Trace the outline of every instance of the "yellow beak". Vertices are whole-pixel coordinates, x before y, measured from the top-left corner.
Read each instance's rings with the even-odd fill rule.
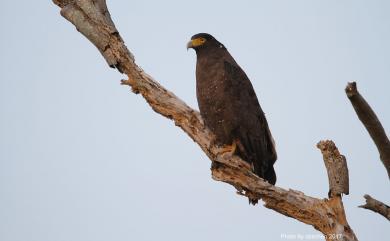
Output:
[[[207,41],[204,38],[200,37],[195,39],[190,40],[187,44],[187,51],[190,48],[194,48],[202,45]]]

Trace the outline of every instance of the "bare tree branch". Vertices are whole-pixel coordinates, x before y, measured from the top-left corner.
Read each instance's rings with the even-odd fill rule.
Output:
[[[251,170],[248,164],[237,156],[232,156],[228,154],[222,154],[221,149],[212,143],[213,135],[204,125],[200,114],[191,108],[173,94],[158,83],[135,64],[134,58],[127,48],[111,20],[104,0],[54,0],[54,3],[61,7],[61,14],[68,20],[76,26],[77,30],[89,39],[99,50],[106,60],[110,67],[115,67],[128,76],[128,80],[123,80],[121,84],[130,85],[134,93],[140,93],[149,104],[154,111],[172,120],[198,144],[214,164],[212,168],[212,175],[213,179],[231,184],[237,189],[240,194],[255,199],[263,199],[266,207],[310,225],[324,234],[327,241],[336,239],[348,241],[357,239],[347,222],[341,197],[337,195],[328,199],[319,199],[307,196],[301,192],[293,190],[287,190],[272,185],[255,175]]]
[[[359,207],[371,210],[380,214],[390,221],[390,207],[387,205],[371,197],[371,196],[367,194],[363,196],[366,200],[366,204],[359,206]]]
[[[316,229],[322,232],[325,236],[326,240],[357,240],[356,236],[349,226],[347,222],[341,197],[341,195],[335,195],[328,199],[319,199],[308,196],[301,192],[294,190],[287,190],[277,187],[265,182],[254,174],[248,169],[236,166],[232,167],[229,159],[218,160],[218,164],[213,166],[212,171],[212,175],[214,180],[222,181],[230,184],[236,187],[240,194],[247,196],[253,199],[261,199],[265,202],[264,206],[274,210],[282,214],[296,219],[304,223],[311,225]],[[328,159],[335,160],[340,159],[340,154],[332,141],[321,141],[318,145],[324,155],[324,159]],[[345,171],[341,173],[349,173]]]
[[[380,158],[387,171],[389,177],[390,179],[390,142],[381,123],[380,122],[375,113],[370,106],[363,97],[358,91],[356,82],[352,82],[347,84],[345,91],[359,119],[363,124],[369,133],[377,148],[380,155]],[[380,214],[390,220],[389,217],[390,212],[388,206],[366,194],[365,194],[366,204],[359,207],[371,210]]]
[[[360,93],[358,92],[356,82],[352,82],[347,85],[345,90],[348,97],[358,117],[368,131],[378,150],[380,155],[380,158],[387,171],[389,177],[390,179],[390,142],[381,123],[372,109]]]

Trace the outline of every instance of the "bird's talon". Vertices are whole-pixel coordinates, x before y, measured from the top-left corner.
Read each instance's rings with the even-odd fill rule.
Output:
[[[219,150],[219,154],[222,155],[227,154],[234,155],[236,151],[237,147],[237,143],[235,141],[231,144],[233,145],[227,145],[221,146],[223,147]]]
[[[127,85],[131,86],[131,81],[128,79],[122,79],[121,81],[121,85]]]

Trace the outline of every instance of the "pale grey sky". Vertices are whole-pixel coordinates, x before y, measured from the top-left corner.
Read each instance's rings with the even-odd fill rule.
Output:
[[[197,145],[170,121],[154,113],[141,97],[130,93],[129,89],[119,84],[123,76],[108,67],[98,51],[69,23],[59,15],[59,8],[49,1],[20,1],[0,0],[0,241],[60,241],[181,240],[272,241],[283,240],[280,234],[319,234],[312,227],[281,215],[262,206],[249,206],[247,199],[237,195],[230,185],[213,181],[210,176],[210,162]],[[115,23],[130,50],[134,53],[138,64],[161,83],[193,107],[197,108],[195,92],[195,53],[184,48],[193,33],[209,32],[225,45],[251,79],[268,120],[277,145],[278,159],[276,166],[279,187],[296,189],[319,198],[326,197],[328,190],[327,178],[321,154],[314,146],[320,139],[333,139],[347,159],[350,173],[350,195],[343,198],[349,223],[360,240],[384,240],[389,236],[388,223],[383,217],[356,207],[364,202],[363,195],[367,193],[390,204],[389,181],[374,145],[356,116],[344,93],[346,82],[357,79],[359,89],[377,113],[386,130],[390,134],[390,14],[390,1],[337,0],[209,1],[107,1]]]

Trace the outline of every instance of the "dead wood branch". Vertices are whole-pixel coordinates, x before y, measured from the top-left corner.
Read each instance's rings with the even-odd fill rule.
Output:
[[[347,84],[345,91],[359,119],[363,124],[374,142],[377,148],[380,155],[380,158],[387,171],[389,177],[390,179],[390,142],[381,123],[377,117],[375,113],[370,106],[363,97],[358,91],[356,82],[352,82]],[[366,204],[358,207],[360,207],[371,210],[380,214],[390,220],[389,217],[390,212],[388,206],[366,194],[365,196]]]
[[[371,197],[371,196],[367,194],[363,196],[366,200],[366,204],[359,206],[359,207],[371,210],[380,214],[390,221],[390,207],[380,201],[377,200]]]
[[[347,163],[345,157],[339,153],[338,149],[332,141],[322,141],[317,144],[317,147],[321,150],[328,175],[329,187],[329,191],[328,196],[330,197],[341,196],[342,193],[349,195],[349,179]]]
[[[352,82],[347,85],[345,90],[348,97],[359,119],[363,124],[367,130],[375,144],[379,152],[381,160],[387,171],[389,177],[390,179],[390,142],[381,123],[374,112],[370,106],[359,92],[358,93],[356,82]]]
[[[282,214],[288,216],[310,225],[324,234],[326,240],[357,240],[356,236],[348,224],[345,213],[342,201],[341,196],[336,196],[329,199],[321,199],[310,197],[299,191],[290,189],[288,190],[272,185],[264,181],[249,170],[244,168],[233,167],[229,165],[230,159],[218,160],[219,163],[212,168],[212,175],[214,180],[226,182],[234,186],[239,190],[240,194],[247,196],[253,199],[260,198],[264,201],[264,206]]]
[[[125,45],[111,19],[104,0],[53,0],[61,9],[61,15],[75,25],[76,29],[89,39],[99,50],[106,60],[110,67],[115,67],[128,76],[128,80],[121,81],[124,85],[130,85],[133,91],[142,95],[154,111],[172,120],[195,141],[215,164],[212,169],[212,175],[215,180],[226,182],[231,184],[238,189],[241,194],[252,198],[263,199],[266,207],[310,225],[324,234],[327,240],[334,240],[334,235],[338,235],[339,239],[348,241],[357,239],[347,222],[341,197],[337,196],[327,199],[319,199],[307,196],[301,192],[293,190],[287,190],[271,185],[251,172],[248,164],[236,156],[222,155],[220,148],[212,144],[213,135],[204,125],[199,113],[191,108],[169,91],[162,86],[135,64],[134,58]]]

